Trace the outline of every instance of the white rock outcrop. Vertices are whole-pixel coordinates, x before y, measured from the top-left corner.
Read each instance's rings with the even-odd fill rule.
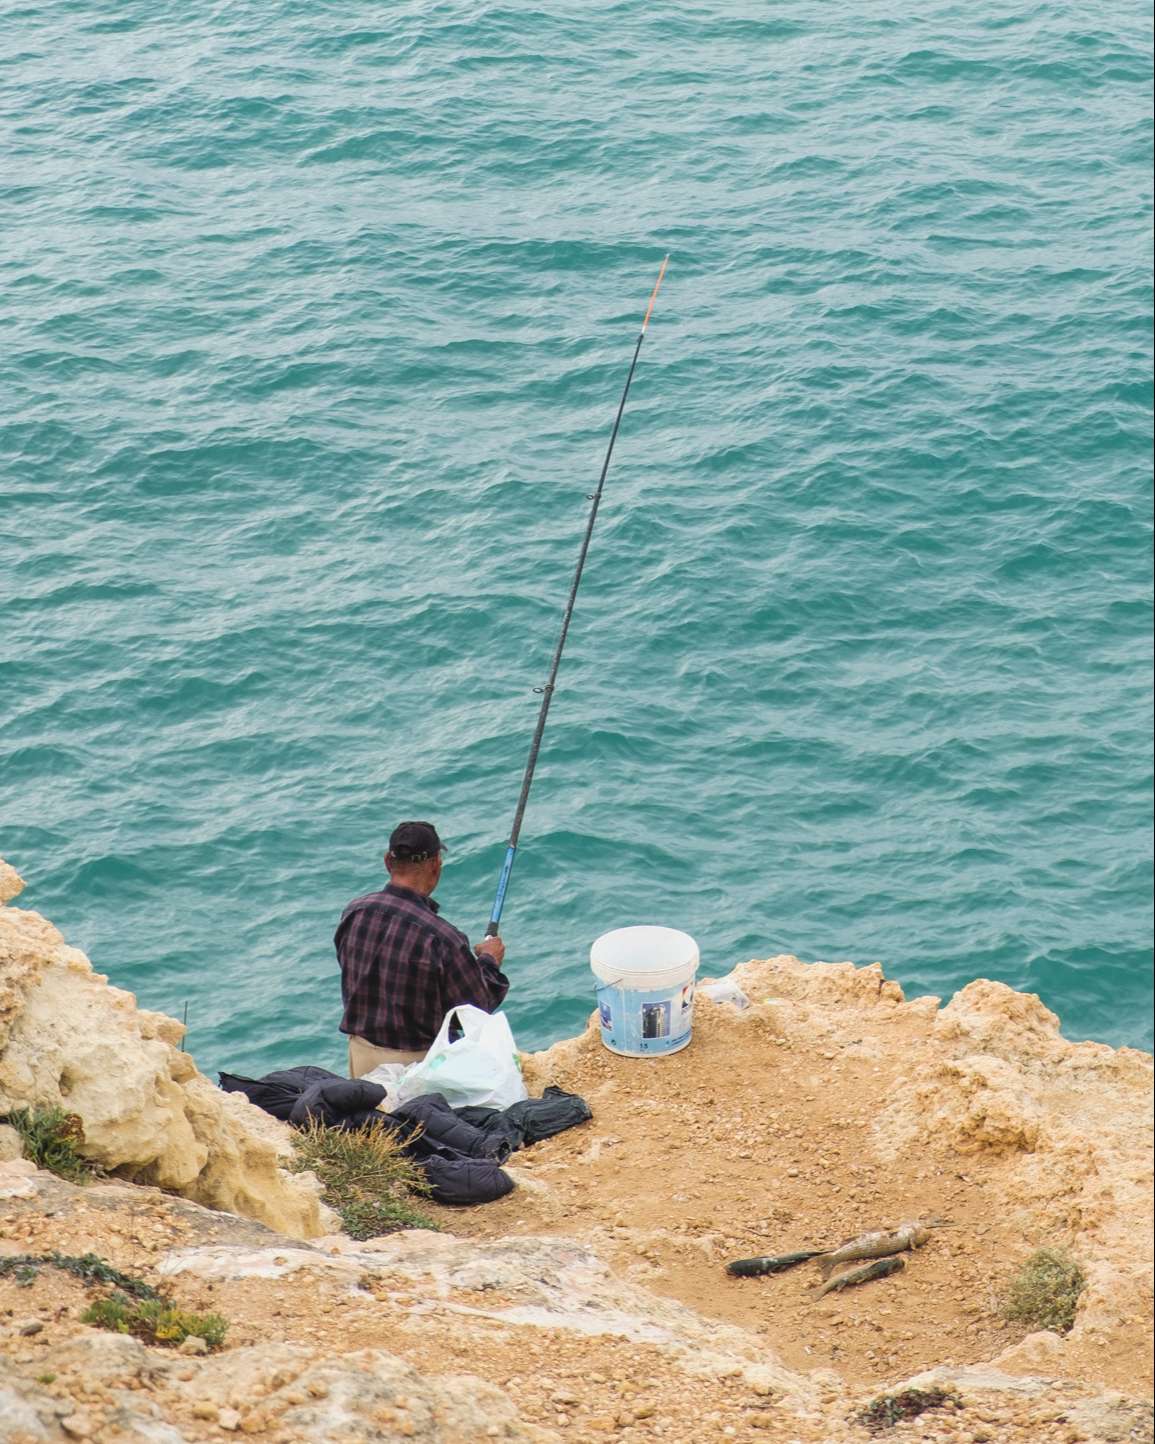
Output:
[[[162,1014],[139,1009],[133,994],[114,987],[41,915],[5,905],[0,906],[0,1116],[22,1108],[59,1106],[81,1118],[84,1134],[83,1152],[102,1167],[132,1181],[158,1185],[210,1207],[252,1217],[290,1236],[308,1238],[332,1231],[335,1219],[320,1199],[320,1187],[312,1174],[292,1174],[283,1167],[290,1153],[289,1131],[237,1095],[224,1093],[198,1072],[190,1056],[181,1050],[182,1024]],[[8,902],[22,885],[13,869],[0,861],[0,896]]]

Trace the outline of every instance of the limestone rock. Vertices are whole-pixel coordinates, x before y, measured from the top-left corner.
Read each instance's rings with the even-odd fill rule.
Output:
[[[895,1006],[903,1003],[904,995],[898,983],[885,978],[881,965],[877,962],[860,968],[850,962],[834,963],[825,962],[805,963],[792,955],[778,955],[766,960],[752,960],[735,968],[732,974],[733,979],[752,1000],[761,1001],[767,996],[781,996],[817,1004]]]
[[[934,1023],[934,1036],[945,1044],[963,1042],[968,1053],[980,1052],[1015,1059],[1031,1054],[1040,1057],[1051,1056],[1056,1044],[1063,1048],[1059,1030],[1059,1019],[1033,994],[1020,993],[1000,982],[980,978],[961,989],[939,1013]]]
[[[921,1082],[912,1084],[900,1111],[910,1123],[906,1141],[933,1138],[946,1143],[963,1158],[977,1153],[1032,1152],[1039,1143],[1043,1122],[1038,1105],[1022,1090],[1019,1071],[999,1058],[980,1055],[943,1063]]]
[[[426,1376],[393,1355],[380,1350],[359,1350],[337,1358],[319,1359],[302,1346],[275,1344],[233,1350],[203,1362],[185,1390],[199,1402],[217,1404],[219,1424],[245,1429],[246,1414],[235,1408],[234,1401],[260,1400],[260,1413],[294,1438],[317,1444],[347,1444],[353,1437],[361,1444],[388,1444],[403,1437],[433,1444],[475,1444],[489,1436],[529,1444],[547,1444],[558,1436],[520,1421],[512,1404],[494,1386],[472,1376]],[[235,1422],[225,1417],[231,1412],[238,1414]]]
[[[4,860],[0,858],[0,905],[6,904],[23,890],[24,884],[23,880],[14,868]]]
[[[23,1152],[23,1142],[17,1130],[6,1124],[0,1124],[0,1163],[22,1158]]]
[[[277,1343],[241,1348],[204,1358],[170,1357],[119,1336],[89,1333],[58,1344],[43,1353],[35,1367],[40,1379],[69,1380],[92,1402],[83,1410],[64,1403],[19,1369],[0,1388],[0,1441],[51,1442],[99,1437],[122,1444],[188,1444],[205,1436],[196,1420],[247,1436],[274,1428],[280,1437],[320,1444],[392,1444],[402,1438],[433,1444],[474,1444],[491,1436],[518,1444],[552,1444],[557,1434],[522,1421],[512,1403],[493,1385],[470,1375],[428,1376],[384,1350],[360,1350],[332,1358],[319,1357],[306,1346]],[[169,1404],[165,1412],[189,1419],[188,1432],[160,1417],[147,1398],[160,1392]]]
[[[0,906],[0,1113],[20,1107],[60,1106],[82,1118],[85,1153],[108,1171],[183,1194],[214,1208],[245,1214],[298,1237],[314,1236],[332,1228],[332,1215],[320,1201],[318,1184],[312,1175],[294,1175],[282,1168],[289,1150],[289,1131],[238,1096],[223,1093],[198,1072],[191,1057],[177,1048],[183,1029],[174,1019],[139,1009],[132,994],[110,986],[80,951],[67,945],[58,930],[36,913]]]
[[[193,1276],[210,1281],[282,1277],[304,1269],[353,1282],[380,1275],[408,1280],[423,1297],[439,1299],[446,1311],[587,1337],[602,1334],[656,1345],[680,1359],[687,1373],[711,1376],[722,1368],[801,1403],[812,1398],[813,1388],[806,1378],[787,1369],[768,1352],[763,1341],[740,1329],[706,1318],[617,1276],[592,1249],[568,1238],[518,1237],[480,1243],[426,1230],[409,1230],[359,1243],[340,1236],[319,1240],[312,1247],[255,1249],[227,1244],[175,1251],[159,1261],[158,1270],[164,1277]],[[457,1305],[453,1300],[459,1292],[492,1296],[493,1304]]]

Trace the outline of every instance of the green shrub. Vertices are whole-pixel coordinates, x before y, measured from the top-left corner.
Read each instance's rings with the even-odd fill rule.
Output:
[[[72,1274],[87,1286],[110,1283],[126,1294],[142,1299],[158,1300],[163,1296],[145,1281],[123,1273],[92,1253],[81,1256],[70,1256],[52,1252],[38,1255],[23,1254],[0,1258],[0,1276],[11,1275],[20,1286],[30,1286],[34,1281],[41,1267],[49,1266]]]
[[[74,1256],[52,1253],[0,1257],[0,1277],[10,1275],[20,1285],[31,1286],[42,1267],[52,1267],[71,1274],[88,1287],[111,1284],[116,1289],[112,1294],[91,1304],[81,1316],[82,1321],[121,1333],[129,1333],[155,1344],[178,1344],[191,1335],[202,1337],[210,1348],[221,1347],[228,1325],[222,1317],[215,1314],[199,1315],[177,1308],[169,1298],[143,1280],[124,1273],[93,1254]]]
[[[177,1346],[190,1336],[201,1337],[210,1348],[218,1348],[223,1344],[228,1325],[224,1318],[216,1314],[201,1315],[179,1309],[168,1300],[131,1298],[121,1293],[114,1293],[106,1298],[94,1302],[81,1317],[81,1321],[123,1334],[131,1334],[151,1344]]]
[[[84,1141],[83,1123],[79,1116],[55,1106],[42,1108],[13,1110],[4,1120],[14,1128],[21,1137],[24,1156],[39,1167],[50,1171],[70,1182],[84,1183],[103,1172],[92,1160],[85,1158],[79,1150]]]
[[[294,1137],[295,1159],[292,1166],[295,1171],[312,1170],[322,1183],[324,1201],[336,1210],[348,1235],[356,1239],[367,1239],[410,1227],[435,1228],[436,1224],[413,1205],[413,1198],[429,1194],[429,1187],[419,1169],[388,1130],[371,1124],[357,1130],[334,1129],[314,1120]]]
[[[915,1389],[904,1390],[892,1395],[884,1395],[877,1398],[855,1416],[856,1421],[864,1425],[874,1434],[891,1428],[903,1421],[915,1418],[928,1410],[941,1408],[948,1404],[961,1406],[962,1400],[956,1393],[937,1388],[927,1390]]]
[[[1086,1284],[1085,1276],[1077,1263],[1061,1249],[1041,1248],[1030,1255],[1010,1284],[1002,1312],[1006,1320],[1028,1324],[1033,1328],[1065,1333],[1073,1327],[1079,1298]]]

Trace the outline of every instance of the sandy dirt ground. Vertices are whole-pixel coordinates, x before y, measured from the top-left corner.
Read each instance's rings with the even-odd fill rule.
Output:
[[[1059,1444],[1150,1439],[1149,1411],[1086,1412],[1103,1388],[1140,1400],[1151,1392],[1150,1238],[1147,1124],[1125,1108],[1139,1063],[1084,1044],[1080,1053],[1042,1031],[1006,1063],[1007,1031],[962,1046],[987,1048],[986,1076],[1007,1086],[974,1093],[972,1062],[959,1073],[970,1091],[919,1132],[927,1098],[937,1098],[950,1029],[869,970],[834,979],[792,961],[738,970],[757,1005],[744,1012],[700,999],[691,1047],[666,1059],[625,1059],[606,1052],[594,1030],[525,1061],[532,1093],[553,1082],[588,1099],[595,1118],[510,1160],[520,1187],[501,1202],[471,1209],[429,1208],[441,1229],[474,1245],[535,1249],[534,1239],[586,1244],[623,1283],[683,1306],[703,1321],[701,1358],[640,1336],[502,1319],[503,1287],[444,1271],[438,1290],[385,1257],[360,1279],[308,1268],[284,1277],[178,1276],[173,1285],[183,1308],[218,1311],[231,1321],[226,1352],[289,1344],[327,1361],[384,1349],[430,1376],[472,1375],[500,1389],[520,1418],[479,1436],[597,1443],[600,1439],[862,1444],[871,1437],[855,1416],[865,1403],[923,1370],[982,1365],[1025,1380],[1022,1394],[1003,1386],[963,1388],[961,1406],[934,1410],[880,1437],[957,1444]],[[154,1189],[44,1189],[0,1204],[0,1253],[95,1250],[117,1266],[157,1282],[174,1251],[202,1246],[275,1248],[279,1237],[231,1215],[208,1213]],[[73,1412],[74,1427],[41,1438],[128,1442],[108,1383],[87,1378],[67,1347],[92,1331],[77,1321],[88,1296],[76,1280],[46,1269],[30,1287],[0,1276],[0,1361]],[[124,1384],[192,1442],[248,1434],[278,1444],[304,1444],[286,1420],[294,1383],[213,1384],[207,1360],[168,1357],[164,1366],[139,1370]],[[819,1299],[814,1262],[779,1276],[735,1280],[724,1269],[731,1258],[830,1246],[861,1231],[930,1216],[949,1219],[896,1275]],[[1039,1245],[1065,1246],[1089,1264],[1088,1316],[1065,1341],[1003,1322],[999,1305],[1010,1276]],[[309,1439],[467,1438],[421,1431],[395,1398],[373,1426]],[[768,1379],[708,1347],[711,1327],[734,1326],[766,1351]],[[1035,1129],[1031,1090],[1062,1120]],[[1024,1037],[1037,1023],[1008,1004]],[[0,1444],[26,1444],[0,1421]],[[1097,1154],[1079,1128],[1105,1141]],[[792,1397],[784,1371],[800,1380]]]
[[[989,1360],[1028,1332],[1000,1319],[1000,1302],[1010,1278],[1034,1247],[1067,1241],[1063,1189],[1057,1184],[1049,1215],[1012,1205],[1016,1159],[982,1153],[963,1158],[942,1147],[881,1156],[874,1129],[914,1057],[927,1047],[928,1015],[893,1008],[861,1012],[855,1038],[835,1040],[794,1024],[788,1002],[759,1016],[701,999],[691,1047],[667,1058],[627,1059],[607,1052],[593,1032],[531,1065],[531,1077],[580,1093],[594,1109],[594,1121],[514,1157],[523,1188],[487,1208],[437,1211],[445,1226],[481,1239],[507,1232],[556,1232],[588,1238],[628,1276],[703,1313],[756,1331],[791,1369],[833,1368],[850,1383],[868,1387],[942,1364],[962,1365]],[[864,1231],[937,1216],[952,1221],[907,1258],[901,1274],[815,1299],[819,1266],[811,1262],[779,1276],[735,1280],[724,1271],[728,1259],[831,1246]],[[1151,1390],[1150,1315],[1134,1330],[1129,1346],[1084,1347],[1080,1361],[1090,1376],[1121,1389]]]

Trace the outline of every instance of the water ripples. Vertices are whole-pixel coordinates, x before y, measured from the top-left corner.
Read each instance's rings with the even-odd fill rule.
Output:
[[[228,4],[197,12],[128,0],[113,18],[89,0],[33,3],[1,18],[0,123],[6,130],[3,387],[5,636],[0,846],[30,877],[29,897],[147,1005],[189,1014],[199,1062],[244,1070],[340,1059],[330,933],[343,901],[373,883],[385,834],[399,816],[434,815],[454,844],[443,889],[448,914],[477,932],[485,918],[591,491],[645,294],[664,249],[675,256],[633,391],[569,644],[510,895],[511,1014],[520,1039],[538,1045],[579,1026],[590,1004],[587,945],[605,927],[654,919],[690,929],[711,972],[771,951],[882,961],[908,988],[945,994],[981,973],[1040,992],[1073,1035],[1150,1044],[1150,21],[1129,6],[936,4],[916,17],[877,4],[841,13],[796,0],[763,17],[677,0],[656,9],[613,0],[529,12],[493,3]]]

